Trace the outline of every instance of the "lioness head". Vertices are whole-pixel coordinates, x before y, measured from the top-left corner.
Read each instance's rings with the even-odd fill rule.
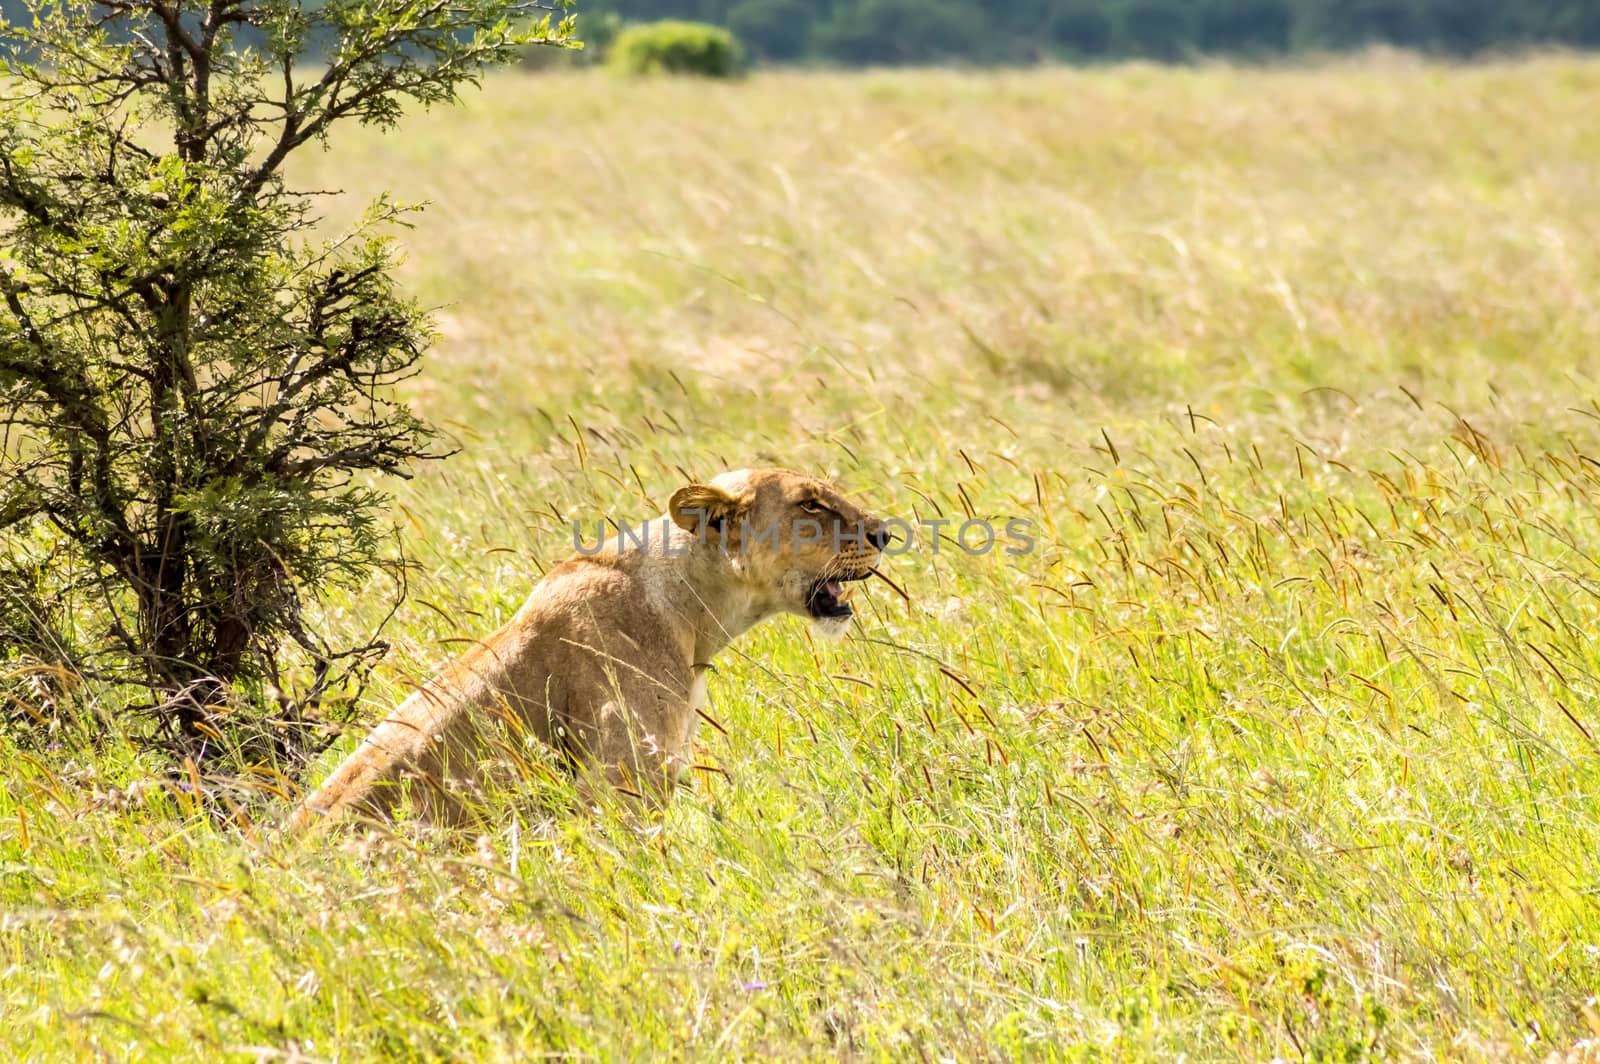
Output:
[[[892,537],[882,520],[862,510],[826,481],[783,469],[758,469],[727,472],[706,483],[689,484],[675,492],[668,507],[673,523],[720,549],[753,594],[766,596],[772,609],[810,618],[822,635],[842,635],[853,614],[848,583],[868,578]]]

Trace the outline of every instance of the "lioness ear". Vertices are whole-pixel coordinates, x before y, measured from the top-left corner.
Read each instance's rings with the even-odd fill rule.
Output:
[[[675,491],[669,502],[669,513],[674,523],[685,530],[698,534],[705,528],[721,532],[735,515],[738,501],[727,492],[712,485],[695,483],[687,485]]]

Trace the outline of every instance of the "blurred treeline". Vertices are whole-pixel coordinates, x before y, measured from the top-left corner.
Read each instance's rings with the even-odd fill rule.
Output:
[[[1021,63],[1050,60],[1085,61],[1143,58],[1172,61],[1208,55],[1259,58],[1387,45],[1458,57],[1544,46],[1600,47],[1600,0],[577,0],[581,36],[592,45],[589,61],[600,59],[620,20],[692,19],[729,27],[757,61],[866,65],[932,63]],[[0,16],[15,22],[28,22],[27,0],[0,0]]]
[[[1058,59],[1082,61],[1140,58],[1175,60],[1208,55],[1259,58],[1387,45],[1461,57],[1540,46],[1592,47],[1600,44],[1600,0],[578,0],[581,37],[586,23],[599,30],[600,16],[615,15],[630,21],[675,18],[702,20],[731,28],[756,58],[777,62],[808,61],[853,65],[944,62],[1011,63]]]

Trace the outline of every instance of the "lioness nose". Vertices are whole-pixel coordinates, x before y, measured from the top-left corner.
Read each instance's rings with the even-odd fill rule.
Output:
[[[887,527],[881,526],[870,534],[870,540],[879,551],[884,550],[894,537],[894,535]]]

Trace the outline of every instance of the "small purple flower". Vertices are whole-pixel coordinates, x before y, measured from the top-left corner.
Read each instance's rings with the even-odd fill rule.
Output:
[[[758,991],[766,989],[768,985],[765,981],[748,981],[743,984],[743,989],[747,991]]]

